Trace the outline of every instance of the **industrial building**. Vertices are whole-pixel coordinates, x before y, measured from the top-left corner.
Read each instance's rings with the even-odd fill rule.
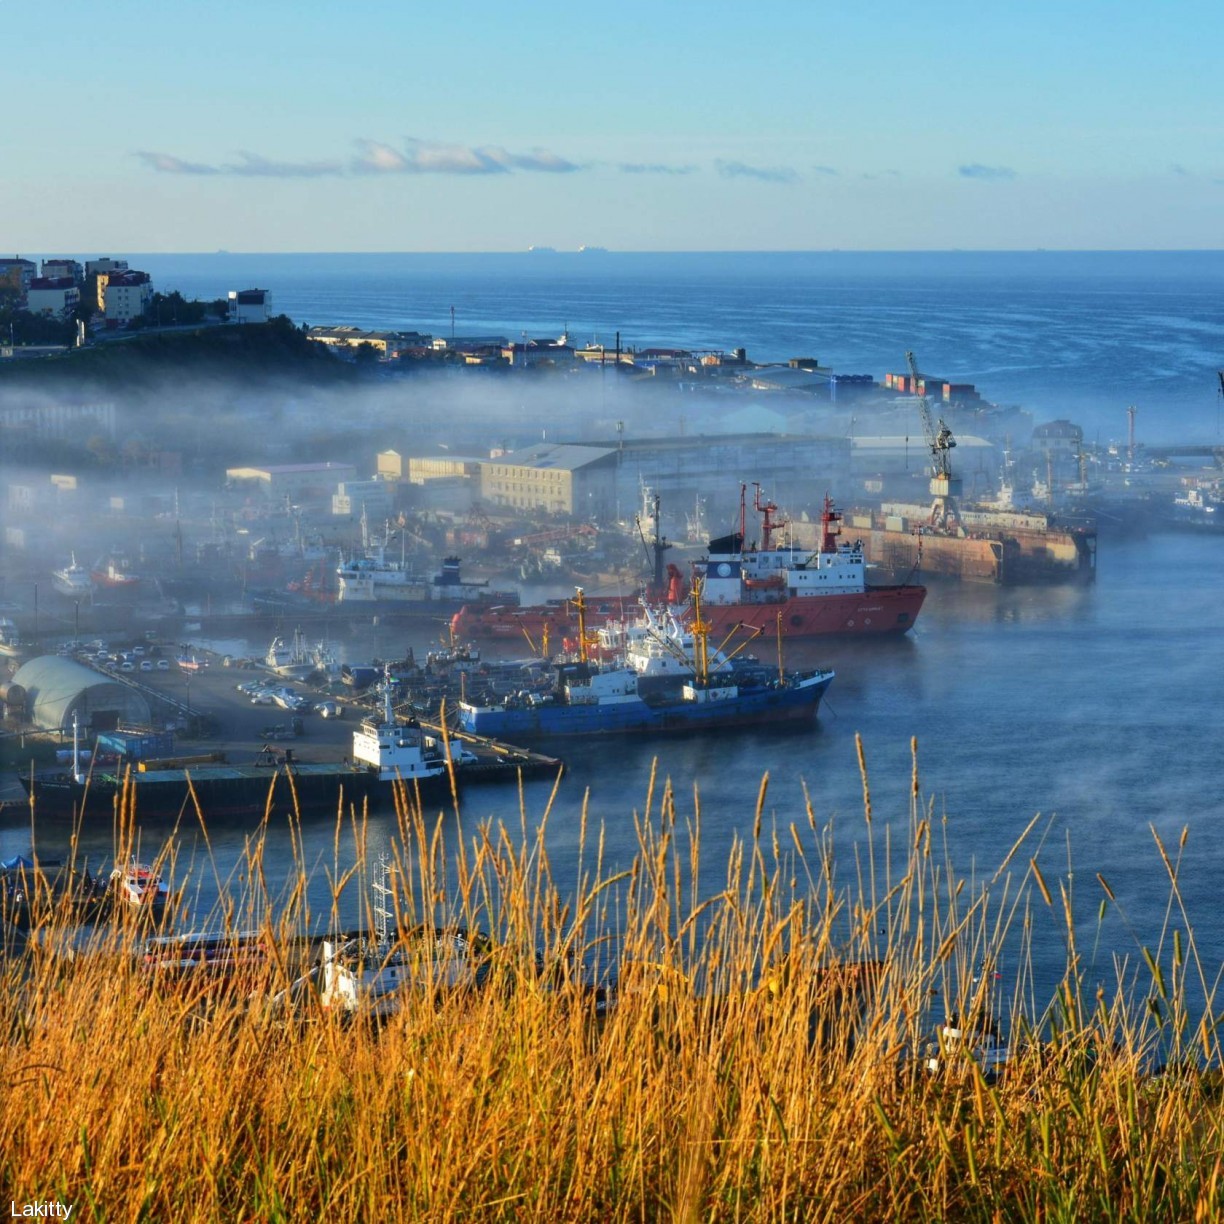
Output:
[[[152,718],[149,701],[139,688],[67,658],[59,656],[42,656],[30,660],[18,669],[8,690],[8,704],[13,704],[14,689],[24,700],[26,721],[39,730],[70,730],[75,716],[82,731],[111,731],[120,726],[148,727]]]

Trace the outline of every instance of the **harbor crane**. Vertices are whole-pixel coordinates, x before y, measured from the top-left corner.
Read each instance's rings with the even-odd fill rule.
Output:
[[[962,481],[951,472],[950,451],[957,445],[954,436],[942,418],[938,422],[938,427],[934,424],[926,394],[925,381],[919,372],[913,352],[907,351],[906,358],[911,378],[913,392],[917,398],[925,440],[930,456],[931,477],[929,483],[932,502],[929,521],[931,526],[943,528],[955,525],[957,517],[957,503],[962,491]]]

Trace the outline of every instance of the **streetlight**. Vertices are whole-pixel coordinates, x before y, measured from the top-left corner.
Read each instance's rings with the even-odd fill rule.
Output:
[[[79,618],[79,599],[74,599],[74,649],[80,645]]]

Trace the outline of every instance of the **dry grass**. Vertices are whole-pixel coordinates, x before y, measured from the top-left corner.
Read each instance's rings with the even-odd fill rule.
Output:
[[[62,957],[68,933],[53,914],[40,923],[27,955],[6,960],[0,1003],[0,1200],[74,1204],[73,1220],[537,1219],[542,1220],[1201,1220],[1221,1214],[1221,1109],[1210,1069],[1220,1062],[1211,991],[1177,895],[1177,858],[1157,843],[1153,866],[1170,877],[1170,920],[1161,944],[1119,967],[1113,992],[1085,991],[1066,885],[1037,871],[1036,821],[989,881],[964,881],[951,870],[942,824],[920,800],[917,771],[904,843],[873,817],[864,764],[864,826],[850,879],[838,878],[830,833],[809,810],[792,825],[764,826],[765,783],[752,830],[719,867],[721,887],[698,892],[701,815],[681,823],[671,792],[660,784],[637,825],[638,851],[627,871],[609,870],[598,830],[583,830],[579,878],[560,887],[550,872],[546,819],[482,828],[459,844],[405,804],[398,839],[401,921],[486,930],[493,939],[491,974],[481,990],[417,989],[386,1023],[343,1022],[308,998],[289,1018],[265,1003],[296,976],[292,934],[304,916],[304,881],[273,922],[258,838],[250,850],[248,894],[227,900],[216,923],[261,930],[276,953],[262,980],[222,992],[199,986],[156,988],[136,966],[143,930],[109,923],[88,956]],[[1006,1074],[995,1083],[970,1056],[946,1049],[933,1075],[920,1055],[945,1011],[995,1015],[1013,1040]],[[1009,999],[992,998],[992,964],[1025,949],[1037,924],[1058,923],[1068,953],[1056,999],[1034,1015],[1031,970],[1023,970]],[[615,1006],[600,1015],[585,981],[591,973],[616,976]],[[339,820],[336,835],[364,849],[361,823]],[[1187,1068],[1177,1075],[1150,1075],[1158,1051]],[[353,874],[331,881],[336,905],[363,882]],[[1188,996],[1206,997],[1205,1018],[1191,1019]]]

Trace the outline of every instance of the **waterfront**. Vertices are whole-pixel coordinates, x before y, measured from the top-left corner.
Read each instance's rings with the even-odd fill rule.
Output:
[[[1191,536],[1104,534],[1100,541],[1097,580],[1090,586],[1014,588],[933,585],[915,632],[898,642],[796,644],[788,654],[793,666],[828,664],[838,673],[810,735],[726,735],[667,743],[660,771],[673,782],[683,820],[700,792],[704,880],[718,888],[733,841],[750,834],[762,775],[769,773],[766,815],[780,826],[805,822],[808,801],[818,827],[832,820],[842,879],[850,876],[866,839],[855,735],[861,734],[870,775],[874,830],[902,831],[909,819],[910,739],[917,737],[922,792],[945,827],[956,864],[989,876],[1036,813],[1051,822],[1041,845],[1027,845],[1011,868],[1018,879],[1034,854],[1051,881],[1074,869],[1073,904],[1094,978],[1111,979],[1115,955],[1135,961],[1164,934],[1169,887],[1150,829],[1174,848],[1183,828],[1190,830],[1180,884],[1211,979],[1224,955],[1224,933],[1214,900],[1221,867],[1219,765],[1223,740],[1214,688],[1224,667],[1218,612],[1224,589],[1224,540]],[[1212,277],[1222,257],[1208,255],[802,257],[627,257],[596,265],[571,257],[247,257],[148,257],[158,281],[203,296],[264,281],[295,321],[434,327],[451,303],[459,305],[460,330],[559,333],[564,323],[610,342],[619,326],[627,340],[746,347],[759,360],[813,352],[839,369],[881,375],[914,347],[926,366],[965,376],[991,400],[1023,402],[1038,422],[1069,415],[1103,440],[1125,436],[1127,404],[1139,404],[1139,438],[1219,438],[1214,369],[1224,347],[1224,319]],[[655,745],[620,745],[573,750],[549,821],[549,845],[558,884],[573,882],[581,808],[606,826],[608,859],[624,864],[636,850],[634,816],[645,814]],[[208,852],[194,831],[185,833],[180,858],[202,915],[241,862],[249,829],[212,829]],[[472,791],[447,831],[468,838],[486,819],[532,830],[549,803],[548,783],[526,785],[522,820],[513,789]],[[314,815],[301,830],[314,910],[325,916],[335,839],[331,820]],[[437,645],[437,625],[405,634],[384,624],[339,642],[353,661]],[[1034,924],[1034,953],[1046,999],[1066,960],[1058,908]],[[291,837],[274,828],[264,864],[274,872],[291,868]],[[85,831],[79,848],[93,859],[112,853],[110,828]],[[29,850],[28,829],[0,829],[0,858]],[[378,813],[370,825],[370,854],[387,845],[395,822]],[[213,643],[263,656],[270,635],[265,625],[250,641]],[[1099,871],[1116,897],[1098,931]],[[339,867],[353,861],[352,841],[344,838]],[[397,439],[371,438],[371,451]]]
[[[959,868],[989,879],[1032,817],[1042,814],[1042,846],[1031,840],[1011,868],[1017,880],[1035,855],[1049,881],[1073,872],[1073,897],[1089,978],[1112,982],[1116,955],[1141,961],[1140,947],[1159,944],[1170,889],[1151,830],[1173,851],[1184,828],[1189,834],[1179,887],[1211,975],[1224,951],[1224,922],[1215,903],[1224,855],[1218,832],[1224,813],[1218,768],[1224,745],[1213,678],[1224,672],[1218,609],[1224,589],[1224,540],[1155,534],[1143,540],[1109,541],[1094,586],[1007,589],[936,584],[914,633],[896,642],[794,644],[787,659],[796,666],[827,662],[838,672],[814,730],[799,734],[752,732],[647,743],[586,746],[566,753],[567,769],[549,818],[548,846],[557,880],[575,878],[581,810],[606,828],[607,861],[626,866],[637,848],[633,819],[645,813],[652,764],[674,785],[681,821],[689,820],[700,794],[703,885],[717,891],[734,841],[750,836],[761,779],[768,773],[767,827],[807,826],[806,803],[819,827],[832,823],[842,877],[848,879],[866,836],[855,736],[861,735],[870,776],[874,832],[901,835],[909,825],[910,737],[917,737],[921,787]],[[211,828],[208,851],[195,829],[183,831],[178,861],[200,913],[208,913],[220,883],[241,869],[249,827]],[[520,828],[519,798],[513,787],[471,790],[447,832],[470,840],[483,820]],[[335,839],[332,819],[315,813],[300,830],[302,855],[315,872],[310,895],[314,912],[326,916]],[[1034,953],[1040,985],[1050,990],[1065,961],[1060,912],[1034,921]],[[271,828],[264,863],[272,881],[293,870],[293,839],[286,828]],[[535,780],[522,790],[528,836],[547,806],[552,784]],[[393,814],[381,812],[370,819],[369,854],[385,849],[397,830]],[[111,853],[111,829],[84,830],[78,848],[94,861]],[[0,858],[30,850],[28,829],[0,830]],[[1098,928],[1099,871],[1117,898]],[[340,868],[354,861],[352,838],[341,837]],[[43,855],[62,853],[64,846],[39,844]]]

